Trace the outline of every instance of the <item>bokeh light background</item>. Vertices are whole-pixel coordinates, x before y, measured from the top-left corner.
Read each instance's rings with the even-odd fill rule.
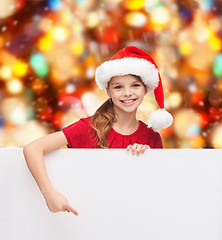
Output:
[[[94,77],[96,67],[104,61],[108,59],[121,48],[131,45],[141,48],[153,56],[159,68],[163,80],[166,108],[174,117],[174,122],[172,126],[160,131],[165,148],[222,148],[222,20],[222,0],[201,0],[197,1],[185,0],[97,0],[5,0],[0,2],[0,147],[21,147],[35,139],[59,130],[83,117],[91,116],[95,111],[108,97],[105,91],[98,88],[95,82]],[[158,108],[153,93],[148,93],[139,109],[137,117],[146,123],[150,113]]]

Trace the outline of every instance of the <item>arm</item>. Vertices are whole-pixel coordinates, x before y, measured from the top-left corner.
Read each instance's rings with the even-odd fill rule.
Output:
[[[153,148],[159,148],[163,149],[163,146],[161,137],[159,133],[157,131],[156,133],[156,137]]]
[[[68,144],[67,140],[62,131],[57,132],[53,133],[33,141],[24,147],[23,151],[25,159],[29,169],[35,180],[38,186],[46,201],[48,207],[51,212],[65,211],[72,212],[77,215],[78,214],[69,204],[66,198],[56,191],[56,190],[51,183],[48,177],[45,166],[44,161],[44,154],[60,148],[60,147]]]

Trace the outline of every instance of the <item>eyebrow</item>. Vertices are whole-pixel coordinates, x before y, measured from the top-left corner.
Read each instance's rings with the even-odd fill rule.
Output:
[[[122,84],[119,82],[115,82],[117,83],[112,83],[111,86],[118,84]],[[136,80],[131,83],[134,83],[141,82],[138,80]]]

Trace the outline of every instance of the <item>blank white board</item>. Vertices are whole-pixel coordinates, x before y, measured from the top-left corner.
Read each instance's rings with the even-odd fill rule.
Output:
[[[79,217],[67,212],[51,213],[48,209],[44,199],[27,166],[21,148],[9,149],[2,148],[0,152],[0,187],[1,191],[0,202],[1,206],[0,223],[0,239],[11,240],[107,240],[222,240],[222,150],[205,149],[193,150],[166,149],[162,150],[152,149],[139,156],[133,155],[124,149],[60,149],[45,155],[45,161],[48,174],[53,184],[58,191],[68,198],[70,204],[79,212]]]

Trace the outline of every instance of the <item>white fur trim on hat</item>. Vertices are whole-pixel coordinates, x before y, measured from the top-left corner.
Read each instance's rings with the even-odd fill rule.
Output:
[[[154,90],[158,85],[159,81],[158,70],[155,66],[155,65],[145,59],[133,57],[124,57],[124,58],[112,60],[107,61],[100,65],[96,70],[95,79],[98,85],[101,89],[105,89],[108,87],[108,83],[112,77],[116,76],[120,76],[130,74],[136,75],[140,77],[143,82],[147,87],[147,90]]]
[[[172,123],[173,122],[173,118],[171,114],[164,109],[158,109],[150,114],[150,116],[148,120],[148,128],[152,128],[156,133],[157,130],[169,127]]]

